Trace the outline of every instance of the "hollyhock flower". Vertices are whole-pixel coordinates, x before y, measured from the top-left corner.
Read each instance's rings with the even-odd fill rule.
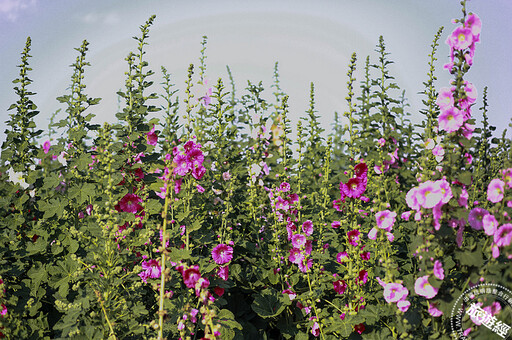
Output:
[[[473,42],[477,42],[481,39],[479,39],[481,31],[482,24],[480,18],[475,14],[469,14],[464,25],[467,28],[471,30],[471,34],[473,35]]]
[[[384,290],[384,297],[387,303],[393,303],[397,302],[406,298],[408,294],[408,290],[402,284],[398,283],[389,283],[385,285]]]
[[[204,166],[200,165],[201,166],[195,167],[192,171],[192,176],[197,180],[201,180],[205,173],[206,173],[206,169]]]
[[[174,169],[174,174],[181,176],[185,176],[192,168],[192,164],[189,161],[186,155],[179,153],[174,157],[173,162],[176,163],[176,167]]]
[[[119,205],[120,209],[125,212],[132,213],[136,213],[141,210],[142,210],[142,206],[138,203],[142,203],[142,199],[138,196],[135,194],[129,194],[131,193],[127,194],[120,200]]]
[[[288,192],[290,189],[290,184],[286,182],[282,182],[280,186],[280,190],[283,192]]]
[[[365,330],[365,325],[362,323],[358,324],[354,326],[354,331],[358,333],[358,334],[362,334]]]
[[[505,224],[503,225],[497,229],[494,235],[494,243],[499,247],[504,247],[510,245],[512,240],[512,224]]]
[[[497,220],[494,215],[490,214],[486,214],[488,215],[483,216],[482,221],[483,228],[485,233],[486,234],[490,236],[494,235],[499,225]]]
[[[51,146],[51,142],[48,140],[43,143],[43,150],[45,154],[48,154],[49,151]]]
[[[21,172],[16,172],[12,169],[14,168],[9,168],[7,172],[7,173],[9,176],[9,181],[13,183],[18,184],[24,189],[27,189],[29,186],[29,184],[27,184],[23,176],[23,173]]]
[[[432,152],[435,157],[437,162],[441,162],[443,160],[445,153],[444,149],[443,149],[442,145],[436,145],[432,150]]]
[[[378,231],[378,229],[376,229],[375,227],[371,229],[367,236],[368,236],[368,238],[372,240],[376,240],[377,235]]]
[[[225,266],[220,266],[217,270],[217,275],[225,281],[228,279],[229,275],[229,266],[227,265]]]
[[[308,220],[304,222],[302,226],[302,230],[307,236],[311,236],[313,232],[313,225],[312,221]]]
[[[187,152],[187,156],[188,162],[194,166],[200,166],[202,165],[204,161],[204,157],[203,153],[200,149],[196,148],[193,148]]]
[[[371,254],[370,252],[364,252],[360,254],[361,259],[366,261],[370,260]]]
[[[337,228],[341,226],[341,222],[339,221],[333,221],[331,224],[332,228],[336,229]]]
[[[382,229],[387,231],[391,231],[396,219],[396,212],[394,212],[389,210],[386,210],[378,212],[375,215],[377,222],[377,226]]]
[[[406,221],[408,221],[412,212],[413,211],[405,211],[407,212],[403,212],[401,215],[401,218]]]
[[[450,185],[446,179],[443,179],[436,181],[438,183],[442,196],[441,201],[443,204],[447,204],[453,196]]]
[[[153,259],[148,260],[150,261],[144,261],[141,263],[143,271],[142,272],[138,274],[140,276],[144,283],[147,283],[147,278],[159,278],[161,274],[161,269],[160,264],[157,260]]]
[[[360,163],[356,165],[354,169],[354,173],[356,177],[365,178],[367,177],[368,168],[366,164],[364,163]]]
[[[201,277],[199,270],[199,268],[196,264],[184,270],[182,270],[182,275],[185,285],[189,288],[195,288],[196,284]]]
[[[471,227],[476,230],[482,230],[483,226],[483,218],[484,216],[489,214],[489,212],[482,208],[480,208],[476,207],[478,208],[473,208],[470,212],[468,216],[468,221]]]
[[[299,270],[304,273],[308,272],[311,267],[313,263],[313,260],[311,259],[306,260],[308,261],[301,261],[299,264]]]
[[[315,321],[312,327],[311,332],[315,337],[318,337],[320,334],[320,330],[318,322]]]
[[[449,133],[455,132],[461,128],[464,122],[464,116],[463,112],[458,109],[454,107],[450,107],[443,111],[441,113],[438,118],[439,125],[439,129],[445,131]]]
[[[493,179],[489,184],[488,186],[487,195],[488,200],[493,203],[497,203],[501,201],[503,199],[504,193],[504,188],[505,184],[502,180],[498,179]]]
[[[360,233],[359,230],[352,230],[347,233],[348,241],[352,246],[356,246],[358,245],[359,237]]]
[[[304,255],[299,248],[293,248],[289,250],[289,254],[290,253],[288,258],[290,262],[297,264],[302,263],[304,259]]]
[[[463,237],[464,225],[460,225],[456,235],[456,242],[459,248],[463,247],[462,246],[463,241]]]
[[[224,244],[218,244],[212,251],[212,257],[217,264],[223,264],[227,263],[231,261],[233,257],[233,249],[231,246]]]
[[[146,132],[147,144],[155,146],[157,144],[158,138],[157,134],[155,132],[155,126],[154,124],[152,128],[147,134]]]
[[[292,240],[291,239],[293,235],[293,232],[296,231],[297,228],[295,224],[291,223],[288,223],[286,227],[288,236],[288,240]]]
[[[300,248],[304,246],[306,242],[306,238],[304,235],[300,234],[296,234],[292,236],[292,243],[293,247],[298,248]]]
[[[457,27],[447,39],[446,42],[452,49],[463,50],[469,47],[473,42],[473,37],[472,30],[468,28],[461,27]]]
[[[393,242],[394,238],[394,235],[392,233],[388,232],[386,232],[386,236],[389,242]]]
[[[297,295],[297,294],[289,289],[287,289],[283,291],[282,294],[287,294],[290,300],[294,300]]]
[[[438,309],[434,303],[430,303],[429,305],[428,312],[431,316],[435,317],[439,317],[439,316],[443,315],[443,312]]]
[[[436,260],[434,264],[433,273],[434,271],[434,276],[436,276],[439,280],[443,280],[444,278],[444,270],[442,266],[442,262],[438,260]]]
[[[346,291],[347,287],[347,285],[345,281],[343,280],[336,280],[338,281],[333,282],[333,286],[335,291],[339,294],[342,295]]]
[[[286,200],[279,196],[278,196],[277,200],[275,204],[276,209],[281,210],[288,211],[290,207],[289,206],[289,202]]]
[[[475,129],[475,125],[469,124],[470,123],[465,123],[462,127],[461,132],[464,137],[469,140],[470,139],[472,138],[472,133],[473,133]],[[470,114],[465,118],[469,120]]]
[[[462,188],[462,191],[458,199],[458,202],[459,206],[464,207],[467,209],[468,207],[467,203],[469,198],[469,195],[466,189],[464,188]]]
[[[415,292],[419,295],[424,297],[428,299],[431,299],[437,295],[438,289],[434,287],[429,283],[428,279],[428,275],[427,275],[420,277],[416,280],[415,285]]]
[[[411,304],[409,301],[405,300],[402,300],[397,302],[397,307],[400,311],[405,313],[409,308]]]
[[[4,304],[1,304],[1,309],[0,314],[3,318],[7,313],[8,309],[7,308]]]
[[[501,305],[497,300],[490,305],[483,308],[485,311],[492,315],[495,315],[499,313],[502,309]]]
[[[367,182],[365,178],[361,177],[356,177],[349,179],[347,183],[342,188],[340,184],[340,188],[347,197],[356,198],[360,198],[365,191],[366,190]]]
[[[341,264],[346,259],[348,259],[348,253],[344,251],[343,252],[339,252],[336,257],[336,261]]]
[[[306,255],[310,255],[312,251],[312,242],[311,240],[307,240],[304,247],[304,252]]]
[[[409,207],[410,208],[419,211],[421,207],[418,199],[419,197],[419,189],[418,187],[414,187],[410,189],[406,195],[406,202]]]
[[[507,168],[509,169],[502,170],[503,181],[504,181],[508,188],[512,189],[512,168]]]
[[[441,201],[442,197],[442,191],[441,193],[440,183],[431,181],[427,181],[421,184],[418,188],[418,192],[417,194],[419,203],[422,207],[430,209],[437,205]]]
[[[360,271],[357,278],[356,277],[356,282],[359,282],[360,285],[365,284],[367,282],[368,276],[368,272],[364,269]]]
[[[438,99],[437,97],[436,104],[439,106],[440,110],[444,110],[454,106],[454,100],[453,93],[451,89],[447,87],[443,87],[439,89]]]

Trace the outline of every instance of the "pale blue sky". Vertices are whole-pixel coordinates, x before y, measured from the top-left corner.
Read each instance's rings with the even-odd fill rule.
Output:
[[[358,76],[368,54],[376,61],[374,50],[380,34],[384,36],[391,59],[395,62],[391,71],[408,98],[413,121],[422,119],[417,113],[421,108],[422,82],[426,80],[429,46],[437,29],[445,26],[438,53],[438,87],[447,85],[451,76],[441,68],[447,62],[449,50],[443,41],[455,27],[450,20],[461,16],[459,1],[455,0],[318,0],[314,1],[286,0],[240,0],[138,1],[0,0],[0,46],[2,66],[0,70],[0,111],[0,140],[4,141],[8,106],[16,100],[11,81],[17,77],[19,60],[27,35],[32,37],[31,59],[34,99],[41,112],[35,121],[46,130],[49,116],[58,108],[65,108],[54,99],[65,93],[70,81],[71,67],[76,57],[75,49],[86,38],[90,44],[87,59],[92,65],[85,74],[86,91],[90,96],[104,98],[91,112],[97,115],[96,121],[114,121],[117,104],[116,91],[123,87],[127,53],[135,49],[136,43],[131,37],[139,34],[139,27],[153,13],[158,17],[151,29],[147,54],[155,83],[161,82],[160,65],[166,66],[179,88],[183,89],[188,64],[198,64],[201,36],[208,35],[207,77],[213,81],[221,76],[227,84],[226,64],[231,67],[240,95],[248,80],[255,82],[262,80],[266,90],[266,97],[272,99],[271,86],[274,62],[279,61],[282,87],[289,95],[293,123],[308,107],[310,82],[315,82],[317,106],[324,127],[328,129],[333,120],[334,111],[343,112],[345,107],[347,65],[352,52],[358,53]],[[501,131],[507,126],[512,116],[512,96],[509,89],[512,72],[510,57],[512,50],[512,30],[509,23],[512,16],[512,0],[469,0],[467,8],[481,17],[483,24],[481,41],[476,50],[475,64],[466,78],[478,87],[480,108],[483,86],[489,86],[490,121]],[[152,91],[161,92],[156,86]]]

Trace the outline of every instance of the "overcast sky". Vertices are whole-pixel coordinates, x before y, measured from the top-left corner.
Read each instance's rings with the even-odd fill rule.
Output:
[[[11,81],[18,76],[18,66],[27,35],[32,38],[31,65],[32,91],[38,94],[33,98],[41,112],[36,118],[39,127],[46,130],[50,115],[63,106],[54,98],[67,93],[72,69],[68,66],[75,61],[77,53],[74,49],[86,38],[90,44],[87,59],[92,65],[85,73],[86,94],[104,99],[91,112],[97,115],[96,121],[115,121],[117,106],[116,92],[124,86],[125,56],[136,48],[136,43],[131,37],[140,35],[139,27],[153,14],[157,16],[150,32],[147,56],[151,69],[157,73],[152,78],[156,84],[161,82],[160,66],[166,67],[182,92],[188,64],[198,64],[201,37],[207,34],[207,77],[213,81],[220,77],[228,84],[226,65],[230,66],[240,95],[249,80],[253,82],[263,81],[268,99],[273,99],[271,86],[274,62],[278,61],[282,87],[289,95],[293,123],[308,109],[310,81],[315,83],[317,106],[324,128],[329,129],[336,111],[342,113],[345,109],[347,64],[353,51],[358,55],[358,76],[362,70],[367,54],[376,62],[375,49],[379,36],[383,35],[393,64],[391,72],[409,100],[413,121],[420,121],[422,82],[426,80],[428,55],[433,37],[440,26],[445,26],[438,53],[438,87],[447,86],[451,76],[441,68],[448,60],[449,49],[443,42],[455,27],[450,20],[461,16],[459,0],[309,0],[221,0],[145,1],[125,0],[105,1],[75,0],[0,0],[0,46],[2,66],[0,70],[0,141],[5,139],[5,121],[8,117],[7,109],[16,99]],[[512,116],[512,96],[510,92],[512,39],[510,20],[512,16],[512,0],[469,0],[467,8],[481,17],[483,24],[481,41],[476,50],[475,64],[465,78],[475,84],[479,92],[479,108],[484,85],[489,87],[490,121],[501,132],[509,123]],[[160,92],[160,88],[156,87],[151,91]]]

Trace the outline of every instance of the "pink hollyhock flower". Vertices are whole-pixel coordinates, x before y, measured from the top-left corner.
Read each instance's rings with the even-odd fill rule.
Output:
[[[457,27],[447,39],[446,42],[452,49],[463,50],[469,47],[473,42],[473,37],[472,30],[467,28],[461,27]]]
[[[194,265],[185,270],[182,270],[182,275],[185,285],[189,288],[195,288],[196,284],[201,277],[199,270],[199,267],[196,265]]]
[[[385,140],[384,138],[380,138],[378,141],[379,146],[382,147],[385,145]]]
[[[332,228],[336,228],[335,229],[341,226],[341,222],[339,221],[333,221],[331,224]]]
[[[147,134],[146,132],[147,144],[155,146],[157,144],[158,138],[157,134],[155,132],[155,126],[154,124],[152,128]]]
[[[233,257],[233,249],[231,246],[224,244],[218,244],[212,251],[212,257],[216,264],[223,264],[227,263],[231,261]]]
[[[368,272],[364,269],[360,271],[356,280],[357,283],[358,281],[360,285],[365,284],[367,282],[368,276]]]
[[[463,247],[462,246],[463,241],[463,237],[464,225],[459,225],[459,228],[456,235],[456,242],[459,248]]]
[[[4,304],[1,304],[1,309],[0,314],[3,318],[7,313],[8,309],[7,308]]]
[[[348,259],[348,253],[344,251],[343,252],[339,252],[336,257],[336,261],[341,264],[346,259]]]
[[[205,190],[204,187],[200,186],[202,185],[197,185],[196,187],[199,193],[204,193]]]
[[[356,198],[360,198],[365,191],[366,190],[367,182],[366,178],[360,177],[355,177],[348,180],[348,182],[340,189],[344,191],[343,192],[347,197]]]
[[[289,261],[296,264],[302,263],[304,259],[304,255],[299,248],[293,248],[289,250]]]
[[[419,185],[418,190],[418,202],[422,207],[430,209],[436,206],[441,200],[443,196],[441,190],[440,185],[441,184],[437,182],[427,181]]]
[[[364,163],[360,163],[355,166],[354,171],[355,176],[364,179],[367,177],[368,168],[366,164]]]
[[[366,261],[370,260],[371,254],[370,252],[364,252],[360,254],[361,259]]]
[[[405,300],[402,300],[397,302],[397,306],[400,311],[405,313],[409,308],[411,304],[409,301]]]
[[[275,205],[276,209],[281,210],[288,211],[290,207],[289,208],[289,204],[288,200],[283,199],[282,197],[278,196]]]
[[[445,152],[442,146],[440,145],[436,145],[432,150],[432,152],[436,159],[436,161],[440,162],[444,158]]]
[[[127,194],[120,200],[119,205],[120,209],[125,212],[132,213],[136,213],[141,210],[142,210],[142,206],[138,203],[142,203],[142,199],[138,196],[135,194],[129,194],[131,193]]]
[[[378,231],[378,229],[376,229],[375,227],[371,229],[367,236],[368,236],[368,238],[372,240],[376,240],[377,235]]]
[[[501,201],[503,199],[504,193],[504,188],[505,184],[502,180],[498,179],[493,179],[489,184],[488,186],[487,195],[488,200],[493,203],[497,203]]]
[[[173,162],[176,163],[176,167],[174,168],[174,172],[175,174],[180,176],[184,176],[192,169],[192,165],[189,161],[186,155],[179,153],[174,157]]]
[[[465,123],[462,127],[461,131],[463,136],[468,140],[472,138],[472,133],[473,133],[475,129],[475,125],[469,124],[470,123]],[[470,115],[469,116],[468,114],[467,119],[469,119]]]
[[[406,298],[408,294],[408,290],[402,284],[396,283],[389,283],[385,285],[384,290],[384,297],[387,303],[393,303],[397,302]]]
[[[512,240],[512,224],[505,224],[503,225],[497,229],[494,235],[494,243],[499,247],[504,247],[510,245]]]
[[[415,285],[415,292],[419,295],[424,297],[428,299],[431,299],[437,295],[438,289],[434,287],[429,283],[428,279],[428,275],[427,275],[420,277],[416,280]]]
[[[467,28],[471,30],[471,34],[473,35],[473,42],[477,42],[480,40],[480,36],[482,24],[480,18],[475,14],[469,14],[464,25]]]
[[[358,334],[362,334],[365,330],[365,325],[362,323],[358,324],[354,326],[354,331],[358,333]]]
[[[297,203],[299,200],[299,198],[298,194],[292,194],[288,195],[288,198],[291,204]]]
[[[296,234],[292,236],[292,243],[293,247],[298,248],[300,248],[304,246],[306,242],[306,238],[304,235],[300,234]]]
[[[492,315],[495,315],[499,313],[502,309],[502,308],[499,302],[497,300],[490,305],[483,308],[485,311]]]
[[[464,81],[465,86],[464,89],[466,96],[466,98],[462,101],[461,102],[461,108],[467,108],[472,104],[476,102],[477,96],[477,90],[475,86],[471,83],[467,81]]]
[[[390,232],[386,232],[386,236],[389,242],[393,242],[394,238],[394,235]]]
[[[502,170],[503,181],[504,181],[508,188],[512,189],[512,168],[507,168],[509,169]]]
[[[421,207],[419,201],[419,195],[420,197],[419,189],[418,187],[414,187],[410,189],[406,195],[406,202],[409,207],[410,208],[419,211]]]
[[[432,213],[434,225],[435,230],[437,231],[439,230],[441,225],[440,223],[442,215],[442,209],[443,203],[442,201],[436,205],[432,210]]]
[[[447,204],[453,196],[450,185],[446,179],[442,179],[435,182],[439,183],[438,184],[441,191],[442,197],[441,201],[443,204]]]
[[[310,255],[312,251],[312,242],[311,240],[307,240],[304,247],[304,252],[306,255]]]
[[[458,199],[458,202],[459,206],[464,207],[467,209],[468,208],[467,204],[469,197],[469,195],[466,189],[464,188],[462,188],[462,191]]]
[[[294,300],[297,295],[297,294],[289,289],[287,289],[283,291],[282,294],[287,294],[290,300]]]
[[[468,221],[471,227],[476,230],[482,230],[483,224],[483,218],[484,216],[489,214],[489,212],[482,208],[480,208],[476,207],[478,208],[473,208],[470,212],[468,216]]]
[[[308,272],[311,267],[313,263],[313,260],[311,259],[306,260],[308,261],[301,261],[299,264],[299,270],[304,273]]]
[[[431,316],[435,317],[439,317],[439,316],[443,315],[443,312],[438,309],[434,303],[430,303],[429,305],[428,312]]]
[[[444,278],[444,270],[442,266],[442,262],[438,260],[436,260],[434,264],[433,273],[434,271],[434,276],[436,276],[439,280],[443,280]]]
[[[352,246],[356,246],[358,245],[359,237],[360,233],[359,230],[352,230],[347,233],[348,241]]]
[[[396,212],[394,212],[389,210],[386,210],[378,212],[375,215],[377,222],[377,226],[382,229],[387,231],[391,231],[396,219]]]
[[[406,221],[408,221],[412,212],[413,211],[406,211],[408,212],[404,212],[401,214],[401,218]]]
[[[293,232],[297,230],[297,229],[296,225],[292,223],[288,223],[286,227],[288,236],[288,240],[292,240],[291,239],[293,235]]]
[[[311,332],[315,337],[318,337],[320,335],[320,331],[318,322],[315,321],[312,327]]]
[[[307,236],[311,236],[313,232],[313,225],[312,221],[308,220],[304,222],[302,226],[302,230]]]
[[[225,281],[228,279],[229,275],[229,266],[227,265],[225,266],[220,266],[217,270],[217,275]]]
[[[157,260],[153,259],[148,260],[150,261],[144,261],[141,263],[142,267],[142,272],[138,274],[140,276],[144,283],[147,283],[147,278],[159,278],[161,274],[161,269],[160,264]]]
[[[43,143],[43,150],[45,154],[49,154],[48,153],[51,147],[51,142],[48,140]]]
[[[451,89],[447,87],[443,87],[439,89],[438,99],[437,97],[436,104],[439,106],[440,110],[444,110],[454,106],[454,100],[453,93]]]
[[[343,295],[347,288],[347,285],[345,281],[343,280],[338,280],[334,282],[333,283],[334,289],[338,294]]]
[[[203,153],[200,149],[196,148],[191,148],[187,153],[188,162],[192,164],[194,166],[200,166],[202,165],[204,161],[204,157]]]
[[[280,190],[283,192],[288,192],[290,189],[290,184],[286,182],[282,182],[280,186]]]
[[[200,165],[201,166],[195,167],[192,171],[192,176],[197,180],[201,180],[205,173],[206,173],[206,169],[204,166]]]
[[[499,225],[497,220],[494,215],[490,214],[486,214],[488,215],[483,216],[482,221],[483,228],[485,233],[490,236],[494,235]]]
[[[463,112],[458,109],[454,107],[450,107],[443,111],[441,113],[438,118],[439,128],[441,130],[443,130],[449,133],[455,132],[461,128],[464,122],[464,116]]]

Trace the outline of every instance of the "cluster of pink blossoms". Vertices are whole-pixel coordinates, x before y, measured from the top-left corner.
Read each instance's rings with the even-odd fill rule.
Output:
[[[197,144],[192,141],[189,141],[184,144],[184,150],[180,152],[177,146],[173,150],[173,161],[176,165],[173,173],[179,176],[184,176],[190,173],[196,180],[200,180],[204,176],[206,169],[203,165],[204,160],[204,156],[201,148],[201,144]]]
[[[396,212],[388,210],[383,210],[385,211],[380,211],[375,214],[376,219],[378,228],[386,232],[386,236],[389,242],[391,242],[394,240],[394,236],[391,231],[396,219]],[[376,240],[377,236],[378,230],[377,228],[373,227],[368,234],[368,239]]]
[[[396,303],[399,310],[403,312],[407,311],[410,305],[410,303],[407,299],[409,292],[407,288],[400,283],[386,283],[378,277],[375,278],[384,289],[384,297],[387,303]]]
[[[337,211],[341,211],[341,205],[345,200],[347,198],[360,199],[367,203],[369,199],[363,195],[366,190],[367,184],[367,175],[368,169],[366,163],[360,163],[354,167],[354,177],[350,178],[346,183],[340,182],[339,188],[340,194],[340,199],[333,201],[333,206]]]
[[[438,118],[439,129],[448,133],[455,132],[462,128],[462,134],[469,140],[475,127],[465,122],[471,117],[471,106],[475,103],[477,95],[476,88],[470,83],[464,80],[464,96],[455,102],[454,94],[457,90],[455,86],[441,88],[436,102],[441,112]],[[444,66],[452,72],[455,62],[455,52],[457,51],[463,55],[466,64],[472,66],[475,49],[475,43],[480,41],[481,22],[477,15],[470,14],[465,23],[461,26],[456,28],[445,42],[450,46],[450,62]]]

